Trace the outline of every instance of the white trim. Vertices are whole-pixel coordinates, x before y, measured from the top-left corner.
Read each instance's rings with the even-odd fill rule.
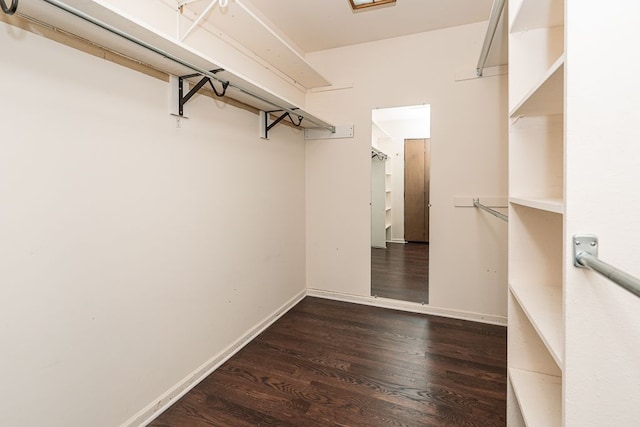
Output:
[[[407,240],[394,238],[389,241],[386,242],[391,243],[396,243],[405,244],[408,242],[406,241]]]
[[[482,323],[506,326],[507,322],[506,317],[456,310],[440,308],[422,304],[369,296],[363,296],[333,292],[315,289],[306,289],[299,293],[233,343],[188,375],[162,395],[121,425],[123,427],[146,426],[150,423],[224,363],[297,304],[306,296],[314,297],[404,311],[472,321]]]
[[[503,326],[507,326],[507,318],[502,316],[493,315],[450,309],[436,307],[419,303],[409,302],[370,296],[363,296],[333,292],[315,289],[307,289],[308,296],[372,306],[393,309],[410,312],[472,321],[482,323]]]
[[[121,425],[123,427],[146,426],[203,380],[225,362],[302,300],[306,295],[306,290],[303,290],[250,330],[227,347],[184,378],[178,383],[135,415]]]

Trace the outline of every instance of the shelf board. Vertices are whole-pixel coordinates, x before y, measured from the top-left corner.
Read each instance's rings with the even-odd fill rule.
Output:
[[[258,10],[248,2],[236,0],[228,3],[227,8],[223,13],[212,13],[208,14],[203,25],[212,25],[212,33],[217,34],[221,32],[228,36],[302,86],[307,89],[328,86],[332,84],[327,80],[305,60],[304,54],[298,46],[283,34]],[[202,13],[205,5],[192,4],[186,7],[199,12],[192,18],[194,19]]]
[[[294,110],[304,117],[301,128],[314,128],[327,123],[302,109],[296,104],[281,97],[268,88],[237,73],[193,46],[161,32],[136,18],[122,14],[113,7],[94,0],[65,0],[64,4],[83,14],[91,17],[164,53],[162,54],[148,49],[51,5],[31,0],[20,2],[21,14],[91,42],[98,46],[105,48],[163,72],[177,76],[194,74],[194,70],[185,65],[186,62],[204,70],[225,69],[215,74],[230,84],[226,97],[230,98],[263,111],[272,111],[276,105]],[[170,57],[178,58],[180,62],[172,61]],[[249,96],[247,92],[253,93],[259,97]],[[197,83],[198,79],[189,79]]]
[[[562,199],[558,198],[527,197],[513,197],[513,196],[509,198],[510,203],[532,208],[545,211],[554,213],[563,214],[564,212],[564,204]]]
[[[515,118],[522,116],[533,115],[545,115],[562,114],[564,110],[564,72],[565,54],[562,54],[551,66],[540,80],[530,91],[526,93],[522,100],[515,105],[510,114],[510,117]]]
[[[561,0],[523,0],[515,14],[513,21],[510,28],[511,33],[542,28],[564,25],[564,2]]]
[[[562,296],[562,289],[558,286],[533,286],[530,284],[524,285],[521,283],[512,283],[509,287],[513,295],[530,321],[532,325],[549,351],[549,352],[560,368],[562,369],[564,356],[562,344],[563,340],[562,327],[563,323]]]
[[[560,377],[552,376],[513,368],[509,368],[509,377],[512,385],[527,427],[548,427],[561,426],[562,422],[562,381]]]

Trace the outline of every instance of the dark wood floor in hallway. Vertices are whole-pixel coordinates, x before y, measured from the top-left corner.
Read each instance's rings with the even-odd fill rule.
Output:
[[[410,313],[315,298],[306,298],[176,403],[150,425],[155,427],[244,426],[476,426],[497,427],[506,425],[506,328],[465,321]]]
[[[428,303],[429,298],[428,285],[429,261],[429,244],[410,242],[405,244],[399,243],[387,243],[387,248],[371,248],[371,294],[375,296],[399,300],[422,303]]]

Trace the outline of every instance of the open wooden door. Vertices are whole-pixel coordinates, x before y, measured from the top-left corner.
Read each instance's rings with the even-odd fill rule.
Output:
[[[404,218],[405,240],[416,242],[429,242],[429,210],[430,162],[430,139],[405,139],[405,183]]]

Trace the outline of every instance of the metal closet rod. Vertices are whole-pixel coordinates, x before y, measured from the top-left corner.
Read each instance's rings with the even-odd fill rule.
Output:
[[[166,58],[186,67],[202,75],[206,76],[230,87],[236,90],[275,107],[279,110],[287,112],[296,116],[301,116],[310,122],[321,128],[330,130],[333,134],[335,127],[326,123],[305,117],[300,111],[279,105],[267,99],[260,95],[236,85],[217,76],[208,70],[194,65],[122,31],[106,23],[92,17],[76,9],[56,0],[42,0],[47,3],[95,25]]]
[[[476,72],[478,77],[482,77],[489,51],[493,42],[499,21],[503,11],[505,3],[505,0],[494,0],[487,31],[478,63]]]
[[[598,238],[594,235],[573,235],[574,245],[574,265],[577,267],[588,268],[598,273],[640,298],[640,279],[633,276],[603,261],[598,258]]]
[[[372,158],[375,157],[376,157],[380,160],[387,160],[388,158],[387,154],[373,147],[372,147],[371,153],[372,151]]]
[[[474,198],[473,200],[473,204],[474,206],[483,210],[497,217],[498,218],[508,222],[508,216],[501,213],[484,205],[479,202],[479,198]]]

